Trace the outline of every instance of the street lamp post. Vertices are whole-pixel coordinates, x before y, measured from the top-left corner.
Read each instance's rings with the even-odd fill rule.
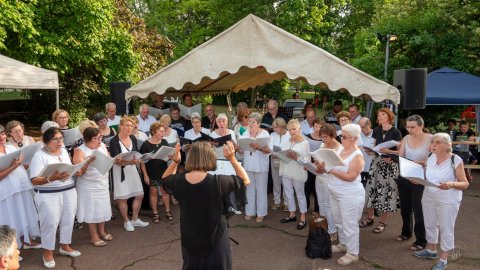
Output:
[[[386,34],[386,36],[382,36],[382,40],[386,40],[386,53],[384,71],[384,75],[385,81],[389,82],[388,81],[387,76],[388,72],[389,54],[390,41],[393,41],[397,39],[397,36],[392,34]]]

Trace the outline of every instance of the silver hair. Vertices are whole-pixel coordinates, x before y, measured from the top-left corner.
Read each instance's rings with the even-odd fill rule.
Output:
[[[16,240],[16,233],[15,229],[12,228],[7,225],[0,225],[0,257],[9,257],[13,256],[14,250],[14,244]]]
[[[108,103],[105,105],[105,111],[107,111],[109,107],[116,109],[116,104],[112,102]]]
[[[216,120],[216,121],[221,120],[226,120],[228,124],[228,118],[225,113],[221,113],[217,115]]]
[[[6,131],[4,126],[2,125],[0,125],[0,133],[5,133]]]
[[[140,112],[141,111],[143,107],[144,108],[149,108],[149,106],[148,105],[144,103],[145,104],[141,104],[139,107]]]
[[[273,108],[278,108],[278,102],[276,100],[272,99],[270,100],[269,100],[267,104],[271,104],[275,107]]]
[[[419,126],[423,126],[424,125],[424,121],[422,117],[418,115],[412,115],[406,118],[407,123],[408,122],[417,122],[415,123]]]
[[[347,133],[353,137],[358,138],[359,138],[361,131],[361,129],[359,125],[358,124],[354,124],[350,123],[352,124],[348,124],[342,127],[342,134],[343,132]]]
[[[451,153],[453,151],[452,146],[451,138],[449,134],[441,132],[442,133],[437,133],[432,136],[432,142],[436,140],[437,140],[448,145],[448,148],[445,150],[449,153]]]
[[[248,108],[248,106],[246,102],[240,102],[236,105],[236,109],[237,113],[240,109],[244,108]]]
[[[56,127],[57,128],[59,127],[58,123],[57,123],[53,121],[46,121],[42,124],[41,128],[41,132],[42,134],[46,132],[45,131],[52,127]]]
[[[251,114],[250,112],[249,118],[251,118],[255,119],[258,124],[260,124],[262,119],[262,115],[261,117],[260,113],[256,112],[252,112]]]
[[[365,125],[371,126],[371,122],[369,118],[367,117],[363,117],[359,120],[359,124],[361,121],[365,121]]]
[[[197,119],[201,120],[201,117],[199,113],[197,112],[193,112],[191,115],[191,121],[193,121],[193,119]]]
[[[274,120],[272,124],[273,125],[275,125],[280,128],[285,129],[286,129],[287,125],[286,121],[281,117],[279,117],[275,119]]]

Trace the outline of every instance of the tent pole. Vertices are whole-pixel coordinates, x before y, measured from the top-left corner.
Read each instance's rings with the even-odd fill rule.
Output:
[[[60,108],[59,103],[59,89],[56,89],[56,109],[58,110]]]

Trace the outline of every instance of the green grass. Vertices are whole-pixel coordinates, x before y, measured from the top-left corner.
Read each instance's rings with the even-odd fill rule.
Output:
[[[0,91],[0,101],[5,100],[22,100],[26,99],[25,95],[20,91],[10,91],[6,92],[4,91]]]

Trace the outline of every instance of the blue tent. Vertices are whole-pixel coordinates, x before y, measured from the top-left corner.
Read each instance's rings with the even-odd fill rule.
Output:
[[[429,105],[480,105],[480,77],[445,67],[432,72],[427,75],[427,81],[426,104]]]

